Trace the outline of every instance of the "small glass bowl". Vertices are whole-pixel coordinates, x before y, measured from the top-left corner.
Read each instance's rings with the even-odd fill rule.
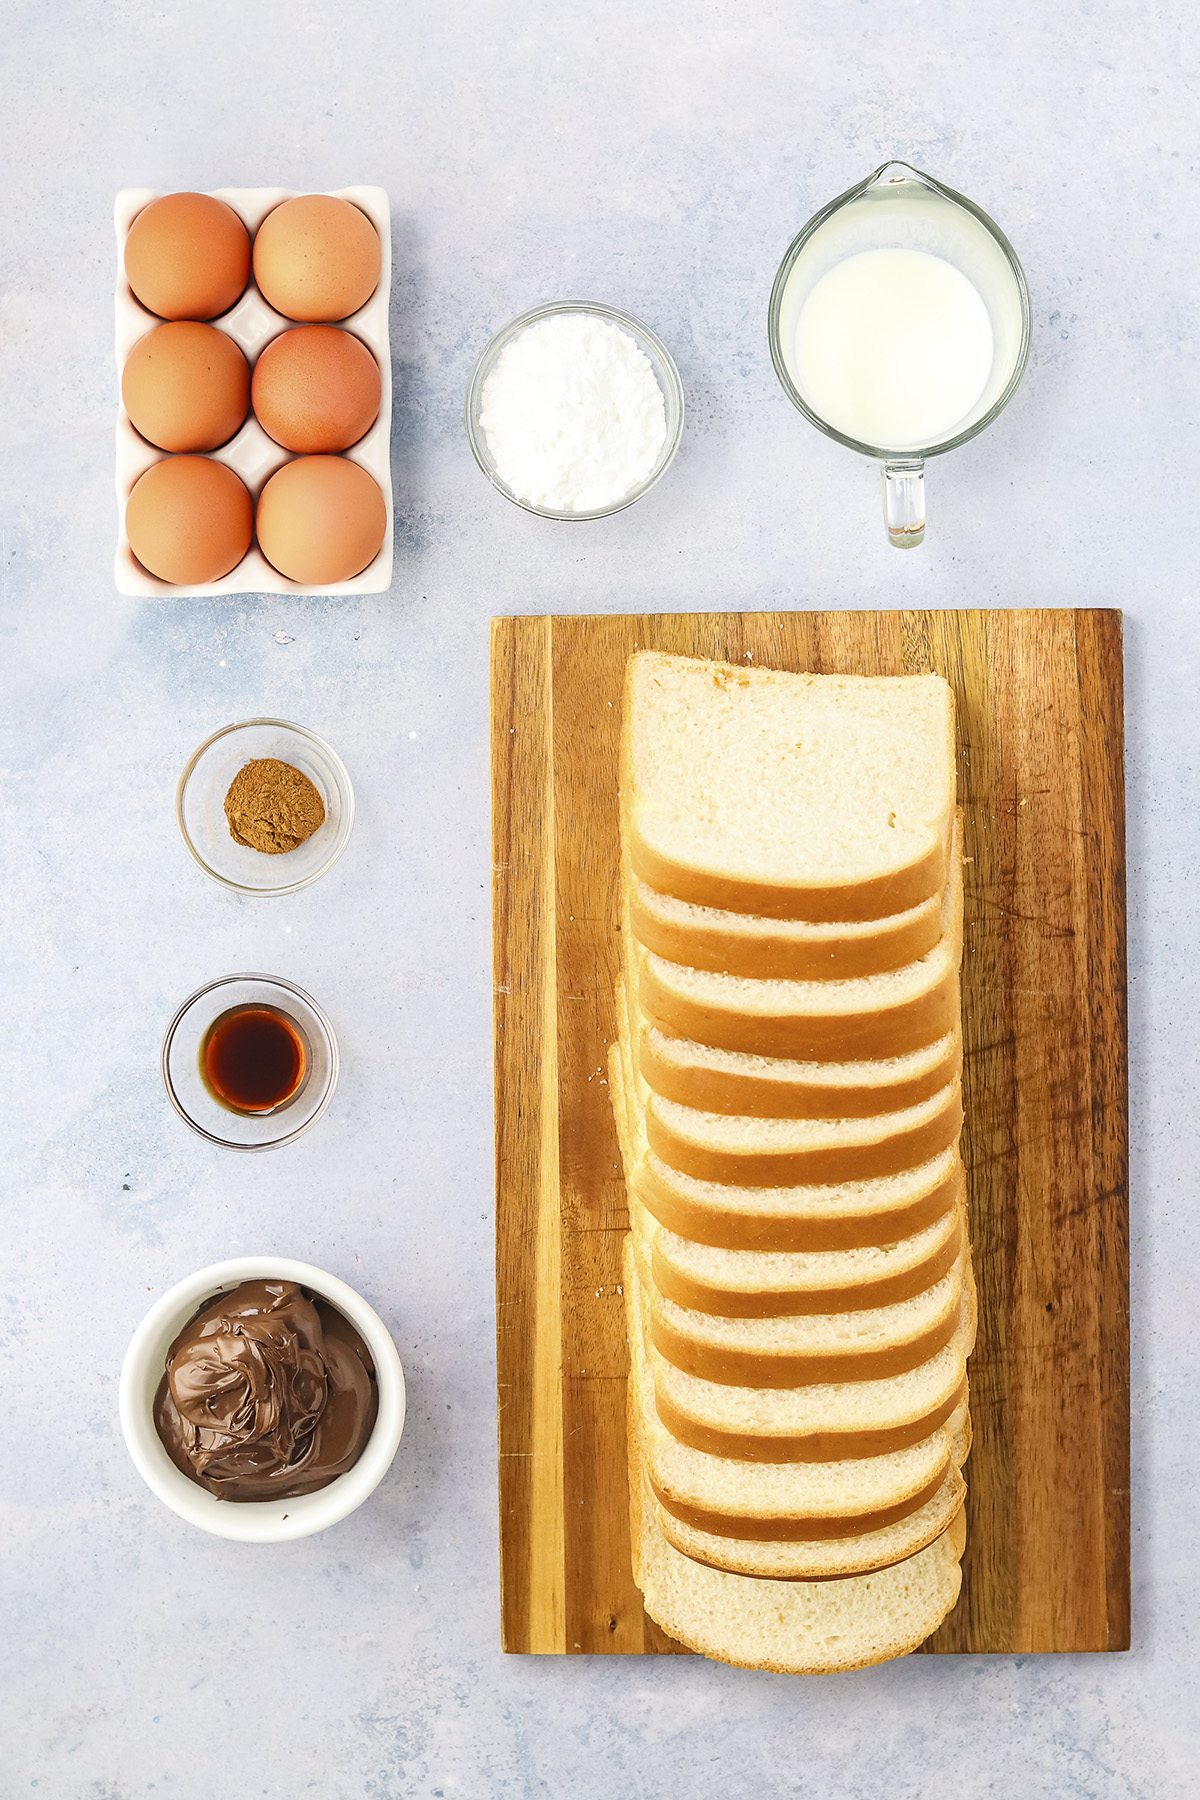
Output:
[[[338,1082],[339,1054],[331,1023],[316,1002],[297,986],[281,978],[251,973],[225,976],[200,988],[185,1001],[168,1025],[161,1052],[162,1075],[170,1103],[189,1126],[208,1141],[233,1150],[260,1151],[290,1143],[310,1129],[326,1110]],[[206,1033],[217,1018],[234,1007],[266,1006],[287,1016],[308,1046],[306,1074],[297,1092],[270,1112],[243,1114],[229,1110],[214,1098],[201,1073],[200,1056]]]
[[[206,740],[189,759],[176,792],[176,815],[183,840],[192,857],[211,878],[242,894],[274,897],[298,891],[322,877],[340,857],[350,836],[355,805],[349,776],[339,757],[320,737],[303,726],[276,719],[259,719],[224,727]],[[297,848],[279,855],[264,854],[236,842],[229,828],[223,805],[233,779],[248,761],[270,757],[285,761],[305,774],[320,794],[325,808],[325,823]]]
[[[178,1283],[156,1301],[134,1333],[123,1362],[119,1387],[119,1412],[124,1437],[135,1466],[157,1497],[188,1523],[225,1539],[263,1543],[293,1541],[338,1523],[371,1494],[387,1472],[399,1446],[405,1419],[405,1381],[400,1359],[388,1328],[362,1297],[341,1280],[309,1264],[273,1256],[247,1256],[212,1265]],[[324,1488],[304,1496],[251,1502],[221,1500],[182,1474],[159,1439],[152,1415],[169,1345],[202,1303],[246,1280],[293,1280],[328,1301],[361,1333],[375,1365],[379,1406],[376,1424],[356,1463]]]
[[[467,434],[474,459],[495,488],[513,503],[540,517],[566,521],[584,521],[606,518],[633,504],[657,484],[673,460],[682,436],[686,402],[678,369],[669,351],[653,331],[629,314],[597,302],[570,299],[537,306],[513,318],[490,339],[476,362],[467,388],[465,412]],[[632,336],[650,361],[665,403],[666,437],[657,462],[646,478],[609,507],[590,511],[559,510],[541,507],[517,495],[499,475],[480,421],[483,387],[501,351],[526,327],[544,318],[581,312],[614,324]]]

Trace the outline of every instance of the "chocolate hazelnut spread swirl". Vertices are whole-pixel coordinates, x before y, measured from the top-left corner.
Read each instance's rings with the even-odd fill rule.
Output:
[[[172,1343],[154,1403],[155,1429],[175,1464],[188,1477],[218,1497],[240,1502],[294,1498],[323,1488],[355,1463],[371,1434],[379,1405],[373,1360],[360,1334],[333,1305],[288,1280],[248,1281],[205,1302]]]

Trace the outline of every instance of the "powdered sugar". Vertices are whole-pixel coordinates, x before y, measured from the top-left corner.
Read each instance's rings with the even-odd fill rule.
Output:
[[[520,500],[553,511],[592,512],[614,506],[652,473],[668,435],[664,399],[649,358],[631,335],[611,322],[586,313],[566,313],[539,319],[520,332],[502,351],[484,385],[481,398],[480,424],[500,477]]]

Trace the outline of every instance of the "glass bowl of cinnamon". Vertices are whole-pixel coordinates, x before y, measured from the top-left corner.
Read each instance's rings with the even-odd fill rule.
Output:
[[[309,728],[283,720],[264,718],[227,726],[211,735],[191,756],[178,785],[175,812],[185,847],[205,873],[227,888],[243,894],[274,897],[298,891],[322,877],[344,851],[353,824],[354,800],[349,774],[333,749]]]

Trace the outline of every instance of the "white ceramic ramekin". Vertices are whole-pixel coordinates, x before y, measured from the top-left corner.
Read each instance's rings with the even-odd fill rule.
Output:
[[[165,1293],[151,1308],[133,1335],[122,1366],[119,1395],[120,1418],[126,1445],[139,1472],[157,1497],[187,1522],[220,1537],[247,1542],[285,1542],[316,1533],[344,1518],[370,1495],[386,1473],[399,1445],[405,1417],[405,1385],[401,1361],[390,1334],[374,1310],[346,1283],[307,1263],[271,1256],[249,1256],[218,1263],[189,1276]],[[244,1502],[219,1499],[183,1475],[171,1460],[154,1427],[153,1405],[169,1346],[203,1301],[246,1280],[281,1279],[295,1281],[333,1304],[361,1334],[375,1363],[380,1407],[374,1429],[357,1463],[323,1489],[291,1499]]]

